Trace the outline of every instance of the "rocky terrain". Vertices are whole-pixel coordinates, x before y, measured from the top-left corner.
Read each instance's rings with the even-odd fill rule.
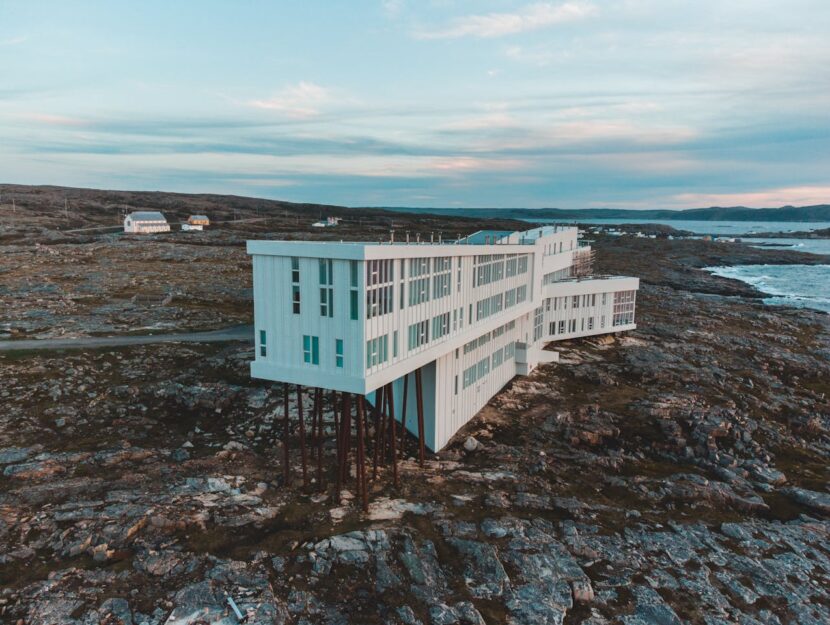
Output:
[[[600,237],[598,244],[599,271],[642,275],[636,331],[616,337],[558,343],[562,361],[513,380],[445,450],[418,467],[414,440],[406,441],[400,488],[394,488],[387,467],[371,482],[369,513],[361,513],[351,480],[340,495],[334,492],[331,415],[327,407],[322,478],[304,488],[295,444],[289,484],[281,472],[282,388],[248,378],[251,347],[245,343],[145,345],[105,349],[3,353],[0,362],[0,622],[33,625],[237,623],[228,596],[251,623],[542,624],[822,624],[830,622],[830,317],[819,312],[766,307],[749,287],[699,270],[708,264],[791,261],[802,254],[694,241]],[[51,336],[55,329],[29,321],[50,314],[77,334],[121,332],[140,327],[208,328],[248,320],[247,261],[238,241],[250,235],[241,226],[203,234],[212,240],[189,246],[167,237],[135,242],[96,233],[90,240],[52,242],[19,238],[2,249],[3,326],[14,336]],[[190,273],[202,274],[203,281],[165,304],[140,297],[151,288]],[[107,268],[112,254],[131,259],[106,279],[87,275],[78,259],[91,249],[92,267]],[[119,309],[103,315],[90,300],[61,303],[60,294],[85,292]],[[27,282],[24,262],[41,270],[57,291],[37,295],[37,278]],[[360,226],[381,233],[386,218],[378,215]],[[132,284],[139,297],[131,303],[123,291]],[[209,307],[213,288],[220,306]]]

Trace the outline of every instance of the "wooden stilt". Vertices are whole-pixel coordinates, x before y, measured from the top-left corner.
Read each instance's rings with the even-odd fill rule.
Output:
[[[311,458],[314,459],[316,444],[317,421],[319,396],[319,389],[315,388],[313,393],[312,408],[312,414],[311,429],[309,441],[309,445],[311,446]]]
[[[360,494],[362,502],[362,507],[364,512],[368,512],[368,496],[365,465],[364,426],[365,400],[364,396],[360,396],[358,400],[358,471],[358,481],[361,485],[360,490]]]
[[[395,488],[398,488],[399,484],[398,467],[398,462],[396,446],[396,423],[393,388],[391,382],[388,386],[389,413],[390,421],[390,436],[391,452],[393,468],[393,483]]]
[[[408,396],[408,384],[409,374],[405,374],[404,377],[403,387],[401,427],[400,440],[400,447],[401,455],[404,455],[404,449],[406,430],[406,423]]]
[[[299,427],[299,432],[301,452],[303,482],[304,486],[308,486],[307,463],[307,454],[305,436],[305,429],[302,400],[303,402],[302,387],[298,384],[296,388],[297,394],[297,404]]]
[[[374,430],[373,455],[373,460],[372,481],[376,478],[379,461],[379,456],[380,440],[379,436],[381,431],[382,410],[383,392],[383,386],[375,391],[375,403],[372,410]]]
[[[341,416],[341,458],[340,473],[342,484],[348,483],[350,470],[350,462],[349,455],[351,447],[351,414],[352,410],[351,405],[351,393],[345,393],[343,403],[343,412]]]
[[[317,431],[316,436],[317,460],[317,476],[316,476],[318,487],[321,491],[323,482],[322,477],[322,463],[323,441],[323,396],[322,389],[317,388],[316,393],[317,415]]]
[[[289,390],[287,384],[283,384],[284,394],[284,422],[283,445],[283,473],[285,486],[289,486],[290,473],[289,450],[290,425],[289,414]]]
[[[335,453],[336,469],[335,473],[339,472],[340,461],[339,438],[339,401],[337,391],[332,391],[330,400],[332,409],[332,417],[335,439]],[[339,483],[337,485],[339,488]]]
[[[380,465],[385,467],[386,465],[388,449],[388,433],[390,428],[388,424],[389,412],[389,390],[388,385],[384,387],[383,401],[381,403],[380,444],[381,442],[380,459]]]
[[[416,395],[417,407],[418,431],[419,445],[419,462],[421,467],[424,467],[425,457],[424,420],[423,399],[423,389],[421,369],[417,369],[415,373]]]
[[[337,459],[336,476],[336,491],[335,495],[338,502],[340,501],[343,483],[343,470],[345,450],[343,441],[346,418],[348,397],[348,393],[343,393],[341,397],[342,404],[338,426],[336,430]]]

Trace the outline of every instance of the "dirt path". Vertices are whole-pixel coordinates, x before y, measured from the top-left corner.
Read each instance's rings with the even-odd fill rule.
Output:
[[[0,352],[9,351],[22,351],[51,349],[55,350],[65,349],[111,347],[144,344],[179,342],[200,342],[253,341],[253,327],[249,325],[243,325],[213,331],[164,334],[156,334],[121,336],[15,340],[0,341]]]

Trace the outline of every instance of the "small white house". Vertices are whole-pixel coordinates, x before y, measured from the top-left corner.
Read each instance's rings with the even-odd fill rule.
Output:
[[[323,220],[318,221],[313,223],[311,227],[334,227],[338,225],[340,221],[340,217],[332,217],[330,216]]]
[[[130,233],[145,234],[163,232],[170,232],[170,227],[166,219],[162,213],[157,211],[137,211],[126,216],[124,220],[124,233]]]
[[[181,224],[181,230],[184,231],[203,231],[203,228],[204,229],[202,225],[196,225],[188,223],[185,223]]]

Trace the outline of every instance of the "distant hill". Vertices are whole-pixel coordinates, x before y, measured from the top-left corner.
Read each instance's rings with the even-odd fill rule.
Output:
[[[645,221],[652,219],[669,220],[726,221],[769,221],[792,222],[830,222],[830,204],[800,207],[788,206],[777,208],[718,207],[677,210],[658,209],[644,210],[613,209],[609,208],[595,209],[577,209],[573,210],[552,208],[534,209],[519,208],[511,209],[490,209],[486,208],[458,209],[427,209],[400,207],[384,207],[389,210],[417,213],[474,217],[494,217],[529,220],[552,219],[570,220],[589,219],[635,219]]]

